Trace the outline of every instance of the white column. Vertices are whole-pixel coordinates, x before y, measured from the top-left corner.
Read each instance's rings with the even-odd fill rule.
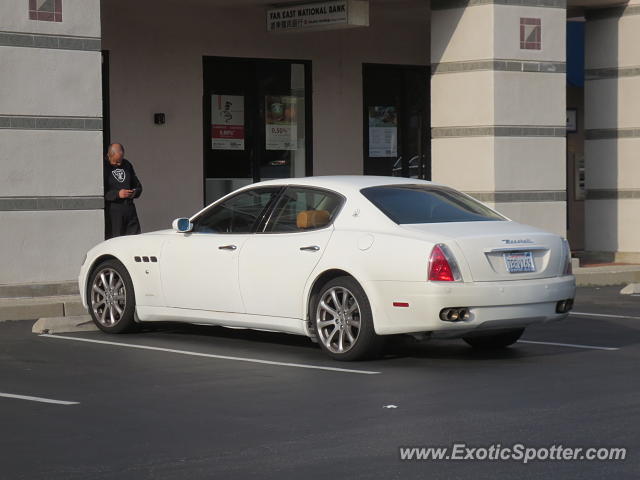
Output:
[[[431,92],[433,179],[463,190],[492,205],[512,219],[544,228],[562,235],[566,234],[566,140],[565,136],[566,82],[565,46],[566,26],[566,2],[562,0],[539,1],[535,0],[492,1],[464,0],[434,1],[432,5],[431,48],[432,77]]]
[[[23,0],[3,0],[0,5],[0,163],[2,170],[0,185],[0,284],[43,283],[75,280],[83,256],[89,248],[104,238],[102,187],[102,124],[101,91],[100,0],[70,0],[46,2],[31,2]]]
[[[588,12],[586,30],[586,54],[585,121],[586,133],[585,160],[587,195],[585,213],[587,250],[605,260],[640,262],[640,47],[640,0],[631,0],[626,7],[612,8]]]

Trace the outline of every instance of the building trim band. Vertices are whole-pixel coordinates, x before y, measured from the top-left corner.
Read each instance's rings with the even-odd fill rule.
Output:
[[[625,128],[621,129],[589,129],[585,131],[585,136],[586,140],[604,140],[611,139],[634,138],[640,138],[640,128]]]
[[[503,203],[530,202],[555,202],[566,201],[566,191],[562,190],[555,191],[537,190],[527,190],[523,191],[507,191],[485,192],[464,192],[482,202]]]
[[[640,199],[640,189],[589,189],[586,194],[586,200],[619,200],[636,199]]]
[[[32,197],[0,197],[0,211],[41,211],[64,210],[98,210],[104,208],[104,200],[102,196],[34,196]]]
[[[492,60],[462,61],[458,62],[445,62],[431,65],[431,71],[432,75],[440,74],[483,71],[496,71],[515,72],[538,73],[566,73],[566,62],[542,62],[519,60],[494,59]]]
[[[640,76],[640,66],[628,66],[630,67],[604,68],[587,69],[585,72],[586,80],[616,79],[620,78]]]
[[[103,122],[102,117],[86,117],[64,116],[18,116],[0,115],[0,129],[43,130],[69,130],[92,131],[101,131],[103,127]]]
[[[431,129],[433,139],[442,138],[469,137],[551,137],[564,138],[566,135],[566,126],[477,126],[475,127],[435,127]]]
[[[84,37],[42,34],[30,34],[0,31],[0,46],[7,46],[54,49],[89,51],[101,51],[101,38],[97,37]]]
[[[530,7],[555,8],[566,8],[567,4],[567,0],[432,0],[431,5],[431,10],[442,10],[487,5],[498,5],[509,6]]]

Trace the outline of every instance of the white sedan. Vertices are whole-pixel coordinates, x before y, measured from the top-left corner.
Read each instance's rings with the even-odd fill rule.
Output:
[[[116,333],[130,331],[143,322],[174,321],[285,332],[309,336],[332,358],[352,361],[377,353],[386,334],[413,334],[438,338],[462,338],[474,347],[495,348],[514,344],[528,325],[566,318],[573,303],[575,288],[569,245],[562,237],[510,220],[467,195],[445,186],[425,181],[393,177],[337,176],[265,181],[236,190],[189,218],[175,219],[172,229],[106,240],[89,251],[80,271],[79,282],[83,302],[101,331]]]

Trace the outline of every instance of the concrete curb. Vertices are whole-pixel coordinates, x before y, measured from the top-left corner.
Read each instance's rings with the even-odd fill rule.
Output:
[[[67,333],[85,331],[97,331],[97,328],[89,315],[82,315],[78,316],[54,317],[41,318],[35,322],[32,328],[32,333],[41,334]]]
[[[577,286],[614,286],[640,282],[640,266],[634,265],[632,266],[604,267],[593,267],[581,268],[574,271]]]
[[[9,305],[0,305],[0,321],[25,320],[30,320],[42,317],[49,317],[64,316],[64,308],[63,303],[57,302],[52,303],[19,304]]]
[[[84,315],[87,313],[82,304],[79,296],[70,296],[39,297],[29,298],[0,298],[0,321],[17,320],[31,320],[46,317],[56,317]]]

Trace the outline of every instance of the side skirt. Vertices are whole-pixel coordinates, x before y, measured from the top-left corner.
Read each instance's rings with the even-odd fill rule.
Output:
[[[273,331],[308,336],[304,320],[284,317],[276,317],[237,313],[223,312],[167,307],[145,306],[136,306],[136,314],[140,322],[180,322],[220,326]]]

